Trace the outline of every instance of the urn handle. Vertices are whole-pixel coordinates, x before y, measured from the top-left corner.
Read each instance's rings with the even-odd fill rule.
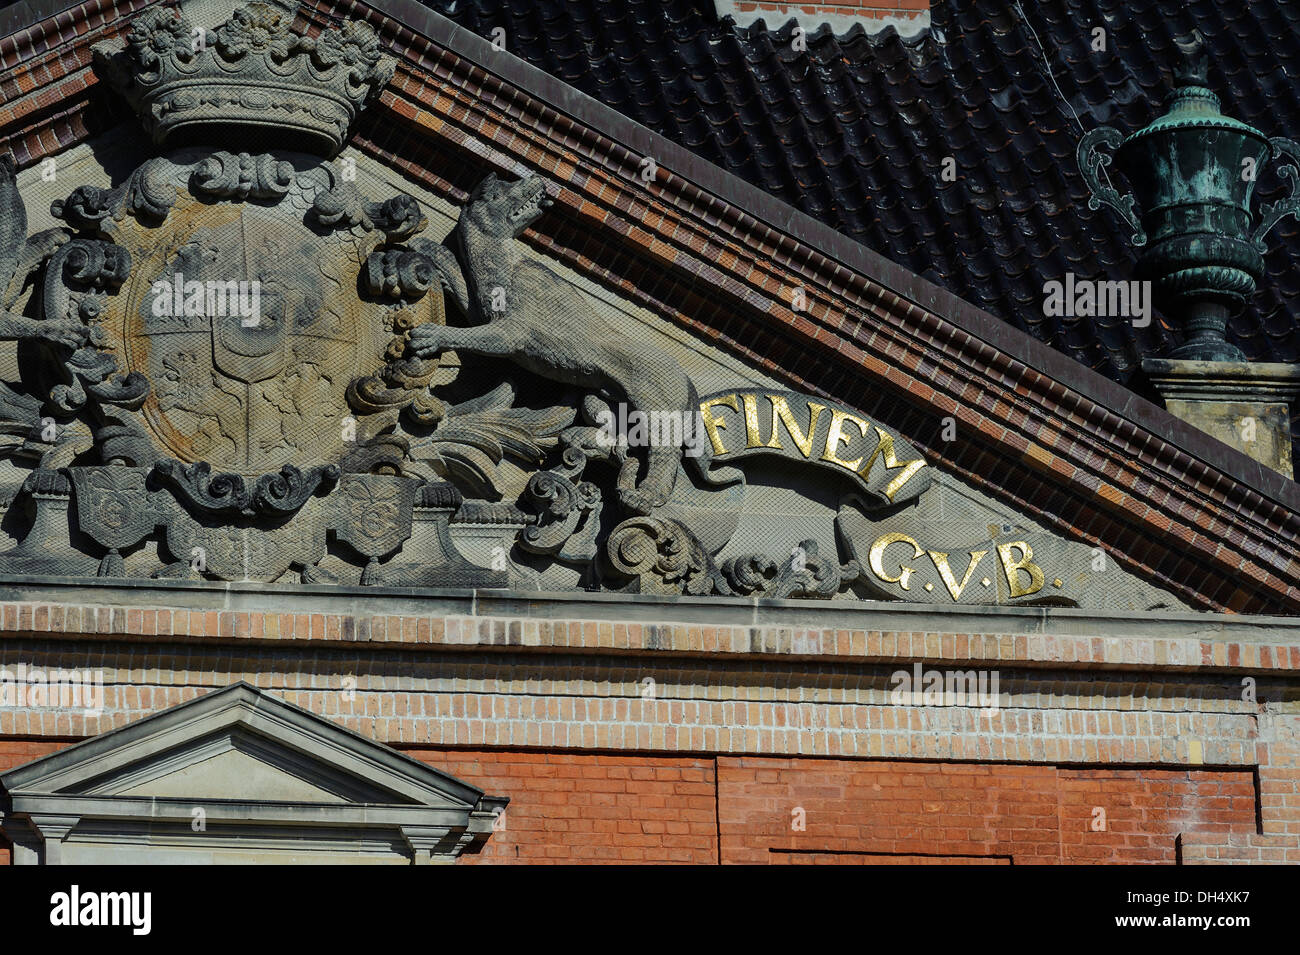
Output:
[[[1103,184],[1102,179],[1105,168],[1110,166],[1113,157],[1100,151],[1099,147],[1104,146],[1114,150],[1121,142],[1122,136],[1115,128],[1102,126],[1086,134],[1080,142],[1077,152],[1077,160],[1082,175],[1092,194],[1088,203],[1090,209],[1097,210],[1104,204],[1112,208],[1132,230],[1131,244],[1139,247],[1146,244],[1147,237],[1135,210],[1135,200],[1133,196],[1123,195],[1111,184],[1108,174]]]
[[[1262,204],[1260,208],[1261,220],[1252,238],[1255,248],[1262,253],[1266,251],[1264,236],[1279,221],[1289,215],[1300,217],[1300,145],[1294,141],[1283,137],[1275,137],[1269,140],[1272,150],[1272,156],[1276,158],[1287,157],[1290,161],[1279,165],[1278,175],[1291,181],[1291,194],[1274,203]]]

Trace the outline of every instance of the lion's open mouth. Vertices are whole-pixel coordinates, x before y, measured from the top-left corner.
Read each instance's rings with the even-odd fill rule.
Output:
[[[532,220],[551,203],[546,193],[544,184],[539,180],[529,180],[529,187],[525,196],[511,211],[510,217],[513,222],[518,222],[522,220]]]

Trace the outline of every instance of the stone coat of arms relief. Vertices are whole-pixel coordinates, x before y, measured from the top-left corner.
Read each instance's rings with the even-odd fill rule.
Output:
[[[0,159],[0,263],[5,309],[0,336],[20,343],[22,378],[0,385],[0,444],[26,476],[14,505],[17,544],[0,556],[0,573],[11,576],[125,576],[372,586],[536,588],[551,568],[566,568],[571,586],[633,593],[908,600],[945,604],[1035,602],[1108,605],[1115,597],[1093,585],[1092,549],[989,518],[987,540],[956,540],[942,525],[948,484],[905,437],[828,400],[737,382],[733,388],[700,395],[687,368],[668,351],[619,327],[518,240],[552,203],[542,178],[481,180],[445,241],[433,241],[421,203],[408,194],[365,195],[338,156],[355,118],[391,79],[395,66],[368,25],[348,22],[310,38],[293,34],[278,9],[251,3],[214,30],[197,29],[175,10],[148,9],[133,22],[123,48],[96,50],[96,69],[133,108],[158,149],[111,189],[80,185],[52,206],[61,227],[30,235],[12,162]],[[753,488],[746,471],[764,461],[832,494],[827,537],[803,540],[791,551],[738,544]],[[1131,579],[1125,601],[1151,607],[1169,596]],[[456,541],[487,542],[471,562]],[[231,151],[235,143],[257,143],[262,152]]]

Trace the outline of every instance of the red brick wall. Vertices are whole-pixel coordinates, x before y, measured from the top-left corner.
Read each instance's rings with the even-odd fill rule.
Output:
[[[1256,832],[1254,775],[1248,770],[1074,769],[1019,765],[724,757],[712,759],[412,750],[411,754],[495,794],[512,797],[503,829],[493,835],[476,862],[713,862],[718,860],[717,833],[720,829],[722,862],[775,864],[932,863],[996,864],[1116,862],[1176,862],[1176,837]],[[805,831],[791,831],[793,809],[806,810]]]
[[[717,862],[716,791],[714,759],[503,752],[487,753],[412,750],[410,754],[493,794],[511,797],[502,828],[493,834],[479,855],[464,857],[465,861],[488,863],[713,863]]]
[[[69,745],[69,742],[31,739],[0,739],[0,774]],[[11,861],[11,844],[0,834],[0,865],[9,865]]]
[[[722,858],[728,862],[853,862],[920,861],[909,856],[936,856],[987,863],[1175,862],[1175,840],[1182,833],[1253,833],[1256,827],[1253,773],[1243,770],[1072,769],[1026,765],[748,758],[721,758],[718,771]],[[800,807],[806,812],[804,831],[792,831],[793,812]]]
[[[1175,862],[1178,835],[1197,843],[1256,833],[1255,788],[1251,770],[1082,769],[1027,765],[777,758],[707,758],[502,751],[455,751],[419,748],[407,753],[489,792],[512,798],[502,827],[468,863],[698,863],[807,864],[986,864]],[[0,773],[62,747],[64,742],[0,739]],[[804,830],[792,830],[795,809],[804,810]],[[0,865],[10,862],[9,845],[0,843]]]
[[[71,744],[70,742],[39,739],[0,739],[0,774]]]

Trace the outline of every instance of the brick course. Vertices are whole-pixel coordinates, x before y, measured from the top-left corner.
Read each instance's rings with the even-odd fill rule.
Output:
[[[429,597],[429,613],[364,613],[390,598],[371,592],[349,613],[293,613],[319,597],[285,594],[278,612],[0,602],[0,668],[90,669],[104,674],[104,712],[95,718],[42,705],[0,707],[0,771],[241,678],[498,794],[513,796],[505,831],[496,833],[477,862],[574,861],[841,863],[1171,862],[1300,861],[1300,715],[1295,702],[1294,625],[1259,626],[1231,617],[1190,617],[1167,636],[1115,620],[1021,611],[984,618],[1014,632],[983,634],[927,630],[708,625],[697,621],[647,623],[544,615],[537,598],[496,598],[488,615],[446,613]],[[899,706],[891,698],[891,673],[915,660],[937,668],[995,668],[1000,673],[998,712],[986,714],[971,706]],[[881,623],[908,612],[878,608],[864,614]],[[794,807],[808,810],[805,831],[789,828]],[[1257,699],[1242,697],[1242,674],[1254,677]],[[634,605],[607,606],[605,614],[632,614]],[[1105,829],[1094,829],[1097,808],[1105,811]]]

